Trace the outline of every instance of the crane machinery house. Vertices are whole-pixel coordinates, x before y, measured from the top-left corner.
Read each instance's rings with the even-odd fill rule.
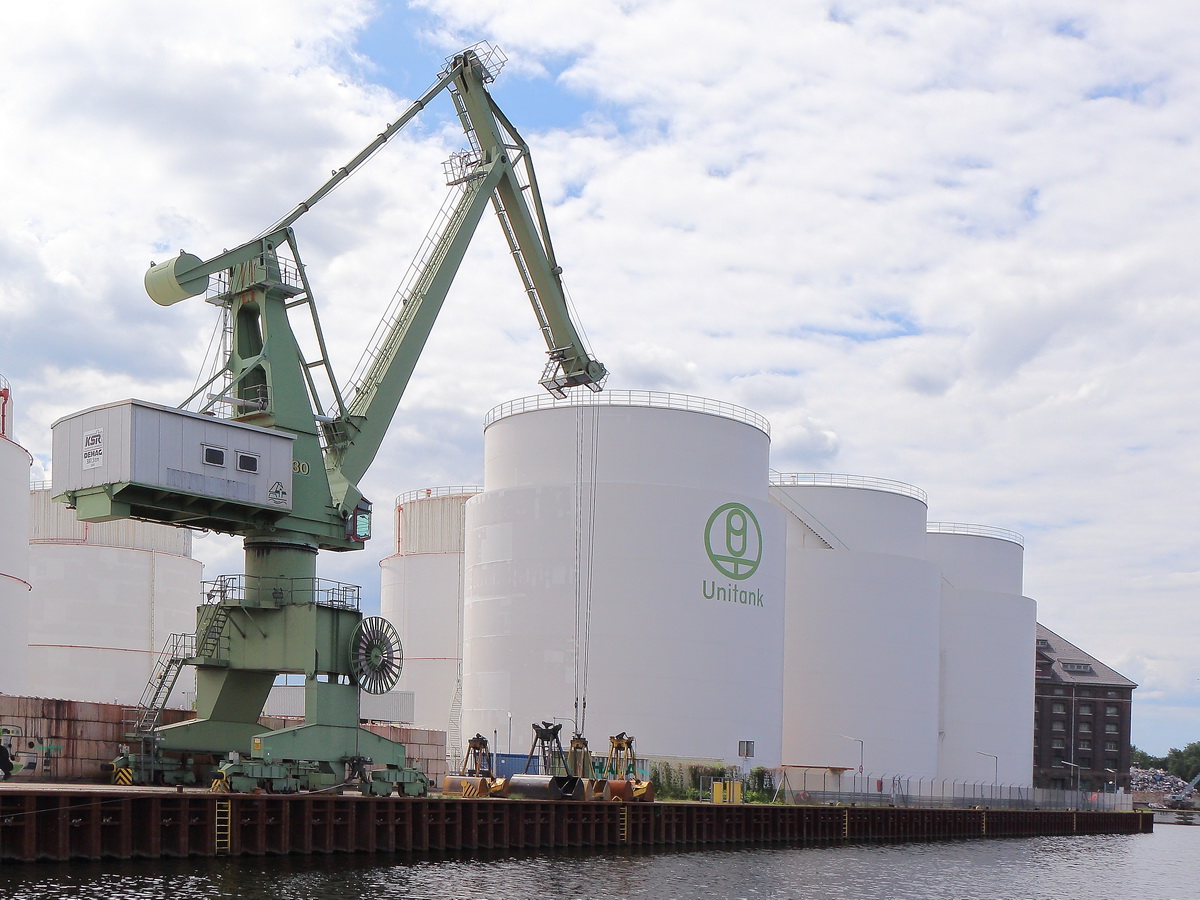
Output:
[[[273,518],[292,510],[293,434],[282,430],[264,428],[137,400],[127,400],[91,408],[62,418],[52,425],[54,458],[53,489],[55,496],[70,495],[81,521],[102,522],[132,516],[218,528],[231,517],[247,521]]]

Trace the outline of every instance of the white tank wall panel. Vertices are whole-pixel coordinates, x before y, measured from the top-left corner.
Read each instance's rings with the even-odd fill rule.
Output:
[[[30,545],[30,579],[34,586],[29,634],[30,660],[29,692],[34,696],[136,705],[152,672],[158,654],[172,632],[193,632],[200,589],[201,563],[190,558],[153,551],[79,544],[41,543]],[[185,692],[193,690],[191,669],[182,674],[170,705],[183,705]]]
[[[26,451],[7,436],[0,436],[0,693],[23,694],[27,692],[27,649],[30,603],[28,526],[29,476],[32,459]],[[11,407],[5,398],[0,398],[4,411],[6,428],[12,434]]]
[[[411,692],[395,691],[376,695],[365,692],[360,693],[359,718],[384,723],[412,723],[414,700]],[[277,684],[272,687],[263,710],[263,716],[304,719],[305,689],[303,684]]]
[[[467,500],[479,490],[470,488],[468,493],[435,494],[431,488],[429,496],[408,496],[396,504],[396,552],[402,555],[433,553],[462,553],[464,537],[464,508]]]
[[[574,484],[576,479],[576,440],[580,426],[586,430],[585,441],[590,447],[593,437],[592,422],[599,423],[594,438],[604,446],[600,477],[605,480],[636,477],[639,483],[687,486],[702,485],[714,478],[731,493],[765,498],[769,439],[763,431],[748,424],[719,416],[677,409],[611,406],[559,406],[509,416],[490,423],[485,432],[484,457],[484,488],[489,491],[527,485]]]
[[[1029,785],[1032,768],[1036,602],[1014,591],[986,590],[978,586],[990,584],[1020,589],[1019,570],[1014,577],[1013,566],[1020,567],[1021,547],[1013,542],[979,536],[930,533],[931,554],[948,574],[942,588],[941,732],[938,777],[959,781],[991,783],[997,774],[1001,784]]]
[[[870,553],[891,554],[922,559],[926,556],[926,533],[927,507],[921,492],[897,482],[883,482],[877,479],[861,479],[895,485],[897,489],[910,489],[915,495],[861,487],[815,484],[793,485],[777,482],[776,486],[815,519],[820,526],[832,533],[850,550]]]
[[[783,763],[793,765],[858,766],[859,746],[845,736],[863,741],[864,766],[868,773],[933,777],[937,764],[939,661],[939,571],[926,560],[873,552],[804,548],[805,527],[790,516],[788,531],[783,720]],[[856,502],[863,492],[851,489],[845,491]],[[855,509],[871,508],[854,502]],[[829,518],[841,522],[843,515]]]
[[[122,519],[101,523],[80,522],[75,516],[74,510],[52,499],[53,493],[50,489],[36,489],[30,492],[29,525],[29,541],[36,543],[84,543],[99,546],[152,550],[189,557],[192,549],[192,532],[186,529],[127,519]]]
[[[575,487],[580,416],[574,408],[546,409],[492,421],[485,433],[485,491],[468,502],[464,636],[463,734],[506,735],[511,712],[514,750],[523,753],[531,738],[531,722],[575,719],[576,660],[583,667],[585,654],[576,637],[576,508],[582,499],[585,534],[582,569],[591,556],[591,608],[588,646],[586,734],[602,748],[604,737],[622,731],[635,735],[640,753],[737,759],[738,740],[756,741],[756,765],[778,763],[782,682],[783,513],[766,499],[768,437],[762,430],[733,419],[676,409],[588,405],[584,410],[583,447],[596,446],[594,517],[591,492]],[[725,516],[734,512],[754,533],[753,552],[744,553],[738,579],[718,570],[706,546],[729,538]],[[753,554],[760,561],[752,572],[746,562]]]
[[[404,665],[396,690],[413,692],[415,698],[412,722],[418,727],[447,731],[453,698],[456,693],[461,655],[460,632],[463,554],[450,552],[391,556],[381,561],[381,615],[393,623],[399,632],[404,650]]]
[[[978,534],[937,533],[930,531],[927,536],[927,554],[929,559],[939,566],[945,579],[958,589],[986,591],[1019,596],[1023,593],[1023,547],[1017,541],[998,536],[989,536],[983,526],[963,526],[944,526],[944,527],[975,528],[985,533]]]

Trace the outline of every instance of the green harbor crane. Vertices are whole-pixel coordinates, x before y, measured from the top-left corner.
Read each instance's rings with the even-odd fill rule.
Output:
[[[404,747],[359,727],[359,690],[381,693],[394,687],[402,658],[398,636],[386,620],[361,616],[357,588],[317,578],[317,552],[359,550],[370,536],[370,506],[359,486],[377,454],[478,222],[489,204],[499,221],[549,353],[541,384],[558,398],[577,385],[600,391],[607,372],[590,354],[571,319],[527,146],[486,89],[505,61],[500,51],[484,42],[451,57],[433,86],[327,182],[262,235],[206,260],[186,252],[150,268],[145,277],[146,292],[161,306],[200,296],[221,309],[228,335],[226,356],[215,372],[177,410],[135,400],[84,410],[54,424],[54,493],[85,522],[129,517],[244,536],[245,573],[206,582],[195,635],[176,636],[143,697],[134,732],[144,743],[137,767],[185,781],[189,766],[168,762],[163,754],[225,757],[216,779],[233,788],[311,789],[341,783],[348,766],[375,793],[422,791],[423,779],[405,767]],[[455,188],[349,383],[342,389],[331,368],[311,289],[291,226],[364,163],[443,91],[449,93],[469,144],[447,164],[448,182]],[[258,723],[268,695],[279,674],[304,676],[304,724],[271,732]],[[163,727],[160,714],[183,664],[197,668],[196,719]],[[307,357],[292,327],[298,315],[312,337]]]

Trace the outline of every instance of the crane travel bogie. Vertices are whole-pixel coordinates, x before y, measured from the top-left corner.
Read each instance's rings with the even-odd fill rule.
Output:
[[[245,572],[198,609],[196,633],[174,643],[192,649],[166,654],[145,694],[151,707],[140,710],[134,735],[151,759],[165,749],[193,756],[236,753],[214,781],[236,786],[260,778],[274,784],[336,785],[350,766],[363,781],[369,757],[374,768],[365,782],[373,792],[424,789],[421,780],[406,775],[404,747],[359,729],[358,691],[392,684],[399,650],[387,628],[376,625],[365,635],[358,605],[323,589],[315,571],[318,551],[359,549],[370,536],[370,505],[358,486],[375,458],[485,208],[494,209],[549,355],[539,383],[558,397],[578,385],[599,391],[608,372],[590,355],[570,315],[527,146],[486,90],[505,60],[499,50],[481,43],[450,58],[434,85],[346,165],[261,235],[208,259],[187,252],[151,266],[145,277],[146,293],[161,307],[203,295],[222,311],[223,355],[212,374],[176,411],[155,406],[153,430],[135,427],[150,405],[138,400],[82,412],[55,422],[54,494],[86,522],[132,517],[241,535],[245,540]],[[441,91],[449,92],[471,148],[456,159],[451,198],[355,372],[344,388],[334,375],[312,292],[292,225],[394,136]],[[304,675],[305,724],[264,733],[257,719],[278,674]],[[161,728],[156,724],[181,665],[197,666],[196,719]],[[291,320],[306,313],[317,350],[303,353]]]

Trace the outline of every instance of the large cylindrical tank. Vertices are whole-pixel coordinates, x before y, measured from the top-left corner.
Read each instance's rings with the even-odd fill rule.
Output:
[[[27,693],[27,650],[30,597],[28,547],[28,521],[29,481],[32,456],[16,442],[13,414],[13,393],[9,382],[0,375],[0,693],[19,695]]]
[[[607,392],[558,402],[546,397],[517,400],[492,410],[485,424],[484,491],[467,502],[463,731],[498,738],[499,747],[522,753],[531,741],[530,723],[552,721],[583,729],[594,745],[621,731],[634,736],[639,753],[717,758],[739,763],[739,741],[755,741],[753,764],[775,765],[779,758],[783,607],[783,515],[767,497],[769,432],[765,419],[746,409],[701,398],[645,392]]]
[[[398,628],[404,648],[404,665],[396,690],[414,692],[414,723],[417,727],[447,731],[452,752],[461,751],[460,728],[455,705],[461,671],[464,525],[464,509],[468,500],[482,489],[475,486],[426,488],[398,496],[395,511],[396,553],[382,560],[381,614]]]
[[[790,765],[863,767],[866,774],[933,777],[937,763],[940,573],[925,556],[927,505],[923,490],[898,482],[858,475],[773,475],[772,496],[787,513],[787,552],[785,650],[785,692],[783,700],[783,762]]]
[[[929,523],[928,556],[942,571],[941,648],[941,714],[938,777],[958,782],[1016,785],[1030,785],[1032,775],[1036,622],[1036,603],[1023,595],[1023,549],[1021,537],[1014,532],[988,526],[947,523]]]
[[[195,611],[200,599],[201,562],[191,558],[191,531],[132,520],[90,524],[78,522],[69,508],[52,500],[48,485],[26,493],[30,500],[29,531],[30,580],[33,586],[29,637],[30,659],[29,694],[43,697],[135,705],[142,695],[159,653],[171,634],[195,631]],[[186,692],[193,690],[194,672],[186,668],[172,696],[171,706],[184,706]]]

